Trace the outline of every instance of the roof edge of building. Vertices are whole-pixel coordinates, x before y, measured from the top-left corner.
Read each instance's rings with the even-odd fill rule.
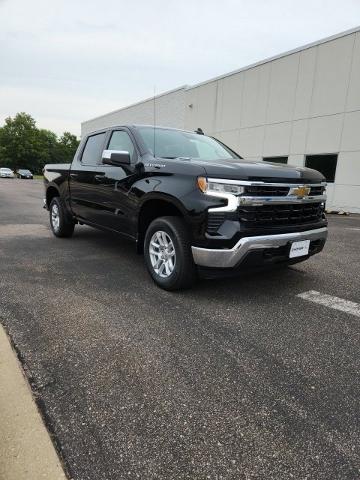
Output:
[[[122,111],[124,111],[135,106],[142,104],[149,101],[152,101],[161,97],[167,95],[183,90],[186,90],[190,87],[187,85],[182,85],[182,86],[174,88],[175,89],[168,90],[159,94],[144,99],[137,102],[135,102],[124,107],[119,108],[101,115],[85,120],[80,124],[83,125],[87,123],[107,116]]]
[[[126,106],[89,119],[82,122],[81,125],[85,125],[89,122],[96,120],[121,111],[121,112],[133,107],[163,96],[183,90],[185,91],[197,88],[206,84],[214,82],[242,72],[268,63],[282,58],[308,49],[355,33],[360,32],[360,26],[358,26],[353,28],[324,38],[301,46],[293,49],[265,59],[248,65],[225,74],[220,75],[193,85],[184,85],[161,93],[153,97],[149,97]]]
[[[322,44],[327,43],[332,41],[355,33],[360,32],[360,25],[358,26],[347,30],[321,39],[284,52],[248,65],[232,71],[192,85],[188,86],[187,90],[193,89],[201,86],[205,84],[214,82],[230,76],[235,75],[242,72],[282,58],[308,49]]]

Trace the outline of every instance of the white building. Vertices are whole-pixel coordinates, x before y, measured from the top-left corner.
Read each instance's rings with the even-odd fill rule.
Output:
[[[360,27],[333,36],[193,86],[186,86],[158,95],[155,99],[148,99],[82,123],[82,135],[94,130],[109,126],[129,123],[154,124],[154,102],[155,108],[156,124],[192,130],[201,127],[206,134],[215,136],[231,147],[247,159],[279,161],[299,166],[306,165],[322,171],[328,179],[328,207],[360,213]]]

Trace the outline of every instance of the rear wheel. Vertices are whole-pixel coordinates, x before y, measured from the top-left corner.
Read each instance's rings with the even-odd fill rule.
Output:
[[[149,226],[145,236],[144,247],[144,255],[147,268],[154,281],[162,288],[168,290],[176,290],[190,288],[194,283],[196,276],[196,271],[192,256],[190,240],[187,228],[185,223],[181,218],[168,216],[155,219]]]
[[[60,237],[71,237],[74,231],[75,223],[66,210],[60,197],[54,197],[51,202],[49,207],[50,215],[50,225],[53,232],[55,236]]]

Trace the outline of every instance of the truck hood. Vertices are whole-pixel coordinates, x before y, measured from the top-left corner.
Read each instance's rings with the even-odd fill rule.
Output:
[[[190,160],[204,168],[208,177],[239,180],[258,181],[281,183],[315,183],[324,182],[325,178],[322,174],[315,170],[307,168],[273,163],[269,162],[241,160],[220,160],[212,162],[197,160]]]

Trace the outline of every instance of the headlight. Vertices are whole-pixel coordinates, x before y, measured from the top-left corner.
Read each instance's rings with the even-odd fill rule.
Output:
[[[210,179],[206,179],[205,177],[198,177],[197,182],[198,188],[204,193],[209,194],[207,195],[222,193],[235,195],[239,195],[244,193],[244,187],[240,185],[233,183],[227,183],[227,180],[218,179],[214,180]]]

